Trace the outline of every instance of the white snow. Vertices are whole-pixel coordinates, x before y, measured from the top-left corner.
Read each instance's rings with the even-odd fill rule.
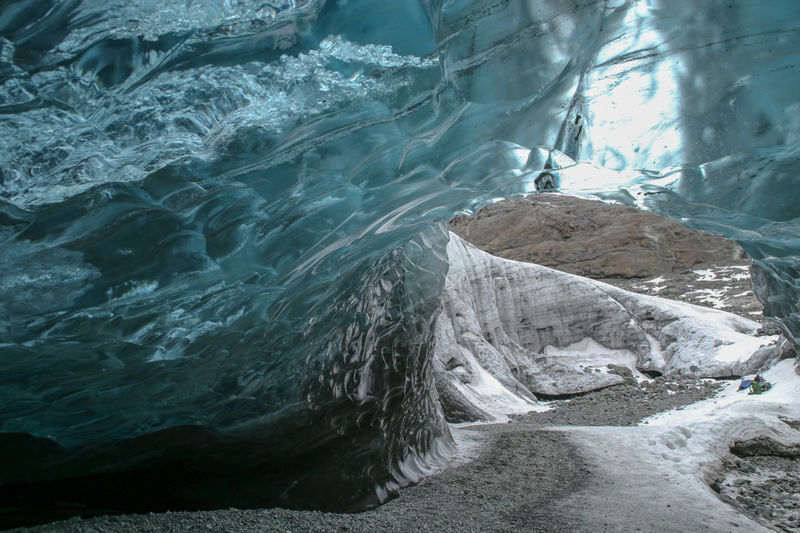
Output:
[[[707,269],[693,270],[694,273],[698,276],[696,280],[702,282],[713,281],[740,281],[749,279],[748,266],[734,265],[736,266],[716,267]]]
[[[666,280],[663,276],[659,276],[652,279],[642,281],[641,283],[634,284],[634,287],[638,289],[647,291],[649,293],[658,293],[667,288],[666,284]],[[645,285],[652,285],[651,287]]]
[[[760,395],[748,395],[746,391],[737,391],[739,380],[730,381],[721,396],[648,418],[637,427],[560,427],[550,429],[562,433],[579,447],[581,454],[591,462],[595,481],[591,485],[603,490],[582,490],[568,497],[562,504],[576,508],[591,521],[591,514],[601,509],[617,516],[627,516],[646,509],[646,514],[635,522],[645,530],[682,531],[681,516],[691,516],[690,525],[702,524],[711,531],[729,531],[734,524],[738,530],[755,531],[770,531],[724,502],[710,489],[705,480],[708,473],[717,466],[735,442],[764,436],[786,445],[800,445],[800,433],[784,423],[783,419],[800,420],[800,377],[795,372],[795,360],[784,360],[762,374],[774,387]]]
[[[621,365],[635,370],[637,362],[637,356],[629,350],[608,348],[588,337],[564,347],[545,346],[543,352],[547,357],[582,371],[585,367],[594,368],[606,368],[610,364]]]
[[[716,272],[711,269],[706,269],[702,270],[692,270],[698,276],[697,279],[699,281],[712,281],[717,279]]]
[[[710,288],[705,288],[703,289],[697,289],[687,292],[686,295],[695,295],[696,300],[710,305],[716,309],[723,309],[730,306],[725,299],[727,290],[723,288],[718,289]]]
[[[774,366],[761,374],[773,387],[761,395],[749,395],[746,390],[738,391],[740,380],[729,381],[722,392],[714,398],[705,400],[679,410],[674,410],[650,417],[641,423],[648,425],[682,425],[718,419],[722,417],[734,417],[760,415],[779,416],[800,419],[800,378],[795,371],[794,360],[786,359],[779,362]]]
[[[745,362],[758,348],[777,342],[779,336],[767,336],[757,337],[752,335],[758,327],[757,323],[729,313],[680,302],[653,297],[648,297],[653,299],[654,306],[683,317],[665,327],[663,331],[674,335],[683,343],[672,351],[673,365],[688,367],[692,364],[698,364],[709,359],[723,363]]]
[[[533,411],[543,411],[549,409],[544,404],[529,402],[514,392],[510,391],[493,376],[475,361],[472,367],[474,373],[471,381],[464,383],[457,381],[453,382],[456,388],[472,403],[490,415],[498,422],[505,422],[509,420],[507,415],[520,414]]]

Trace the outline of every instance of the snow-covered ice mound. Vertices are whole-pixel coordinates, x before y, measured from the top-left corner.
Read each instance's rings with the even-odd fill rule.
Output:
[[[780,357],[777,337],[755,337],[759,324],[733,314],[642,294],[632,293],[601,282],[536,265],[498,258],[482,251],[451,233],[447,251],[450,267],[445,284],[442,313],[437,322],[434,364],[437,388],[447,417],[452,421],[500,419],[506,414],[528,411],[536,407],[538,398],[577,394],[624,382],[625,377],[613,366],[623,366],[640,373],[690,377],[729,377],[755,372]]]

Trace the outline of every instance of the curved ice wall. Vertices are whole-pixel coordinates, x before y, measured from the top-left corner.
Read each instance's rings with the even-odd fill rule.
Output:
[[[791,335],[798,333],[798,191],[800,5],[793,1],[394,0],[149,1],[31,0],[5,4],[0,12],[0,240],[0,425],[5,443],[4,496],[23,506],[19,482],[56,507],[61,486],[85,487],[84,506],[125,510],[275,504],[337,508],[365,506],[424,473],[449,440],[431,379],[430,342],[445,271],[446,219],[489,201],[550,185],[647,207],[740,240],[757,261],[758,294]],[[144,503],[107,488],[133,470],[150,481]],[[191,465],[196,478],[169,477]]]

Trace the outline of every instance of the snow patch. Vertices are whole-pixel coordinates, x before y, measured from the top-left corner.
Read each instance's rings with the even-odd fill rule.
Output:
[[[569,345],[562,347],[556,347],[551,345],[545,346],[543,352],[547,357],[580,370],[587,368],[596,368],[601,367],[606,368],[611,364],[625,366],[631,369],[635,369],[637,365],[637,356],[629,350],[608,348],[588,337]]]
[[[734,266],[720,267],[716,267],[707,269],[693,270],[692,272],[697,275],[697,282],[722,281],[743,281],[749,279],[748,266],[735,265]]]
[[[721,392],[716,397],[704,400],[679,410],[673,410],[647,418],[640,425],[644,424],[654,426],[695,424],[700,422],[709,423],[732,417],[743,417],[759,415],[779,416],[792,419],[800,420],[800,377],[795,373],[795,360],[787,359],[778,362],[775,366],[760,374],[772,385],[771,390],[759,395],[751,395],[744,391],[738,391],[740,380],[729,381]]]
[[[549,409],[541,404],[529,402],[517,394],[509,390],[474,360],[472,379],[466,383],[458,381],[453,382],[454,386],[473,404],[479,406],[483,411],[492,416],[496,422],[504,422],[509,420],[508,415],[521,414],[533,411],[544,411]]]
[[[695,295],[696,300],[709,305],[716,309],[723,309],[731,306],[725,300],[728,290],[724,288],[715,289],[713,288],[705,288],[703,289],[697,289],[687,292],[686,295]]]

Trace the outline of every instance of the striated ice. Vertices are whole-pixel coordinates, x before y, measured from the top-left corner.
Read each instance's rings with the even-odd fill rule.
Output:
[[[727,377],[753,373],[775,361],[781,353],[775,337],[754,337],[758,324],[742,317],[681,302],[628,292],[603,283],[540,266],[498,258],[475,248],[451,233],[448,248],[449,270],[445,282],[442,314],[437,318],[434,375],[445,413],[453,421],[492,420],[519,411],[521,401],[535,406],[538,398],[578,394],[623,382],[622,376],[608,371],[615,365],[668,377]]]

